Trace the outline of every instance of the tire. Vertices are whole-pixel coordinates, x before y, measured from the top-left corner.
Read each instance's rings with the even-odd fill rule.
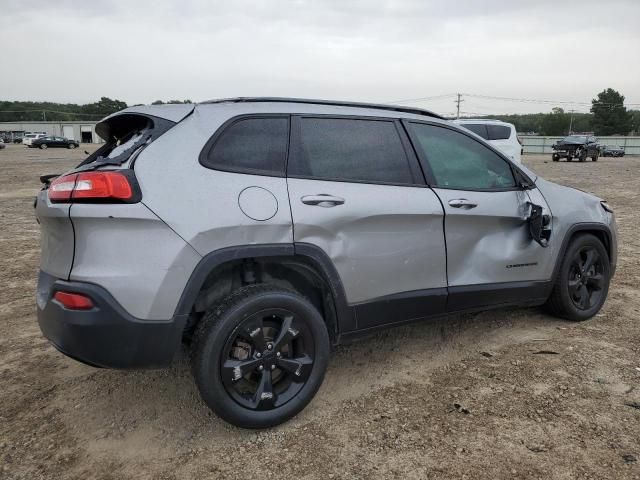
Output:
[[[580,162],[585,162],[587,157],[587,155],[586,151],[580,154],[579,157],[578,156]]]
[[[566,251],[556,278],[552,292],[545,305],[548,311],[555,316],[574,321],[583,321],[593,317],[602,307],[606,299],[610,281],[610,266],[608,253],[600,240],[592,234],[581,234],[572,239]],[[594,259],[591,267],[581,270],[582,266],[587,266],[589,258]],[[588,297],[587,302],[583,301],[583,288],[586,289]],[[596,257],[588,257],[594,253]]]
[[[45,144],[41,144],[39,148],[42,149],[46,149],[49,147]]]
[[[559,156],[554,154],[553,156],[552,154],[552,161],[554,162],[558,162],[559,160]]]
[[[68,149],[75,149],[76,147],[76,145],[72,143],[71,143],[69,144],[68,145]]]
[[[593,162],[597,162],[599,157],[600,156],[596,155],[592,157],[591,158]]]
[[[320,313],[310,302],[298,294],[276,286],[257,284],[241,288],[230,294],[205,314],[194,333],[191,360],[192,372],[203,400],[219,417],[236,426],[246,428],[268,428],[284,422],[299,413],[313,398],[323,381],[329,358],[330,344],[326,325]]]

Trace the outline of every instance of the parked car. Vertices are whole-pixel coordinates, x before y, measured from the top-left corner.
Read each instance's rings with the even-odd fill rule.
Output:
[[[603,157],[623,157],[625,153],[625,149],[619,146],[612,146],[606,145],[601,147],[601,153]]]
[[[13,143],[16,144],[22,144],[23,142],[23,137],[21,136],[13,138]]]
[[[491,145],[502,152],[517,163],[521,163],[521,158],[523,147],[513,124],[504,122],[498,120],[478,119],[459,119],[454,122],[475,133],[487,141]]]
[[[22,138],[22,144],[27,145],[25,146],[30,146],[33,141],[42,138],[46,137],[47,135],[43,133],[26,133]]]
[[[64,137],[52,136],[46,136],[41,138],[35,139],[28,145],[31,148],[38,148],[42,149],[51,148],[67,148],[71,149],[79,147],[79,142]]]
[[[600,148],[595,137],[584,135],[570,135],[552,145],[552,159],[555,163],[562,158],[566,158],[568,162],[575,158],[582,162],[586,161],[586,157],[590,157],[594,162],[597,161],[600,153]]]
[[[131,107],[101,120],[95,130],[108,143],[73,169],[61,175],[46,175],[35,205],[43,240],[37,292],[38,322],[43,333],[62,353],[93,366],[117,368],[161,367],[169,364],[183,341],[189,345],[194,378],[205,403],[223,419],[243,428],[273,427],[295,415],[310,402],[323,381],[332,345],[387,327],[443,315],[498,307],[544,305],[556,317],[577,321],[592,318],[604,304],[617,259],[616,223],[610,205],[593,195],[546,181],[464,128],[427,111],[405,107],[298,99],[240,98],[185,105]]]

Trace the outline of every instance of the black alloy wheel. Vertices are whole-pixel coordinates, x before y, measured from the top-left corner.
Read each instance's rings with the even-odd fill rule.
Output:
[[[308,379],[314,363],[314,347],[309,330],[305,324],[297,320],[295,313],[289,310],[275,308],[260,311],[243,320],[228,340],[223,351],[223,359],[220,372],[227,392],[237,403],[246,408],[256,410],[269,410],[283,405],[298,394]]]
[[[575,321],[586,320],[594,316],[604,305],[608,292],[611,274],[611,266],[608,253],[601,240],[592,234],[582,233],[573,238],[567,248],[557,273],[552,291],[545,305],[552,315],[562,318]]]
[[[230,423],[245,428],[266,428],[282,423],[299,413],[312,399],[322,383],[328,363],[330,348],[329,335],[322,315],[311,302],[297,293],[275,285],[256,284],[243,287],[231,293],[208,311],[197,327],[192,340],[192,370],[203,400],[219,416]]]
[[[581,310],[588,310],[601,301],[604,287],[604,269],[603,260],[595,247],[589,246],[585,246],[577,251],[572,258],[567,285],[570,297],[576,307]]]

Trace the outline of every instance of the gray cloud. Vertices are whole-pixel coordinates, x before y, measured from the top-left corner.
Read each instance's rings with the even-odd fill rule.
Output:
[[[0,77],[0,98],[86,102],[104,95],[135,103],[172,98],[204,99],[240,95],[304,96],[379,101],[431,96],[458,91],[496,96],[588,101],[606,86],[620,89],[630,103],[640,102],[640,67],[633,57],[640,44],[640,1],[549,1],[523,2],[498,0],[478,1],[286,1],[225,2],[195,1],[104,1],[58,0],[4,1],[0,41],[15,52],[3,65]],[[549,110],[551,106],[466,98],[465,109],[473,113]],[[450,97],[423,104],[445,114],[454,110]]]

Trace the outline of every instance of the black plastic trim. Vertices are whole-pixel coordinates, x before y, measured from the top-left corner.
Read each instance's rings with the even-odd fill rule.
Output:
[[[179,301],[175,312],[176,316],[189,314],[207,277],[216,267],[229,261],[247,258],[266,257],[292,257],[299,256],[309,260],[325,280],[330,288],[336,313],[339,332],[356,329],[355,319],[348,306],[344,289],[338,273],[327,254],[319,247],[306,243],[288,243],[286,244],[275,244],[247,245],[220,249],[205,255],[196,266],[184,289]]]
[[[584,222],[575,224],[570,227],[565,234],[556,261],[552,276],[552,283],[556,278],[558,273],[563,259],[571,239],[577,232],[600,231],[604,232],[607,237],[607,241],[608,245],[603,245],[609,254],[611,277],[615,275],[617,253],[612,250],[618,246],[613,244],[612,234],[607,224]],[[615,256],[611,254],[615,252]]]
[[[37,290],[37,316],[42,333],[61,352],[79,361],[93,366],[111,368],[157,368],[169,365],[180,346],[183,330],[187,319],[187,315],[179,315],[167,320],[142,320],[132,316],[117,302],[107,290],[95,284],[60,280],[44,272],[40,272]],[[83,294],[91,298],[95,307],[88,310],[69,310],[52,298],[56,291],[74,292]]]
[[[408,321],[419,320],[446,312],[447,296],[447,287],[397,293],[373,299],[366,302],[351,305],[355,312],[358,329],[366,329],[387,324],[394,324]]]
[[[449,297],[447,301],[447,312],[453,313],[477,308],[514,305],[535,305],[544,303],[550,294],[553,284],[549,281],[519,281],[515,282],[508,282],[472,285],[454,286],[449,286]]]

